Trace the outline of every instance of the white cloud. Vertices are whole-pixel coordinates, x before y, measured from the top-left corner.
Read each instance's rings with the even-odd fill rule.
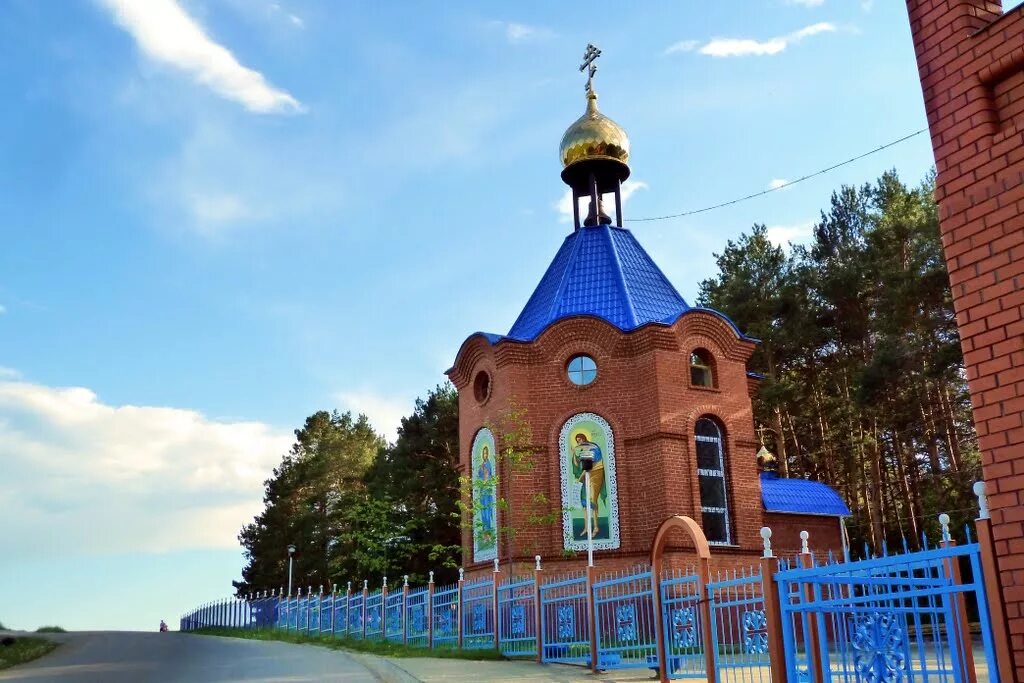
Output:
[[[503,32],[507,41],[511,44],[519,44],[551,38],[555,35],[554,31],[546,27],[534,26],[516,22],[493,21],[490,25],[500,28]]]
[[[387,441],[394,442],[397,437],[397,431],[401,424],[401,419],[409,414],[413,407],[414,401],[405,397],[390,395],[382,395],[373,391],[338,392],[335,397],[345,411],[350,411],[354,414],[365,414],[376,431],[384,436]]]
[[[786,5],[796,5],[805,7],[810,8],[822,6],[826,0],[786,0]]]
[[[237,223],[252,217],[253,213],[242,198],[237,195],[228,193],[202,194],[197,193],[191,196],[188,203],[188,208],[192,213],[196,226],[205,234],[209,236],[225,226]]]
[[[784,179],[777,178],[771,180],[768,185],[769,189],[776,190],[784,187],[788,185],[791,181]]]
[[[196,81],[205,85],[223,97],[239,102],[251,111],[259,113],[282,113],[303,111],[302,105],[288,93],[271,86],[262,74],[240,64],[228,49],[212,40],[192,17],[187,14],[175,0],[102,0],[117,22],[132,35],[141,50],[151,58],[192,75]]]
[[[0,380],[5,379],[12,379],[20,377],[20,373],[16,369],[0,366]]]
[[[28,382],[0,381],[0,461],[5,469],[0,481],[0,519],[4,520],[5,553],[41,557],[82,554],[161,552],[199,548],[238,548],[236,533],[260,511],[262,483],[292,443],[290,435],[258,422],[213,420],[191,410],[163,407],[106,404],[86,387],[57,388]]]
[[[862,0],[861,5],[860,3],[861,9],[865,12],[870,12],[873,8],[874,4],[874,0]]]
[[[683,40],[671,45],[665,50],[664,54],[668,55],[677,53],[690,52],[696,49],[700,45],[700,41],[694,40]]]
[[[836,25],[827,22],[819,22],[782,36],[761,40],[742,38],[714,38],[698,48],[695,41],[684,41],[674,44],[665,50],[665,55],[696,50],[701,54],[714,57],[732,57],[773,55],[781,53],[791,45],[813,35],[837,31]]]
[[[564,223],[572,222],[573,217],[572,190],[568,189],[558,201],[553,204],[559,215],[559,222]],[[641,189],[648,189],[648,185],[642,181],[627,180],[622,183],[621,192],[623,206],[635,192]],[[581,219],[586,216],[589,206],[589,201],[588,197],[581,197],[580,202],[580,211]],[[609,204],[610,195],[604,199],[604,210],[611,215],[614,210],[614,204]]]
[[[816,222],[812,219],[801,223],[785,225],[772,225],[766,227],[766,235],[767,239],[779,246],[787,247],[790,243],[799,243],[804,241],[811,237]]]

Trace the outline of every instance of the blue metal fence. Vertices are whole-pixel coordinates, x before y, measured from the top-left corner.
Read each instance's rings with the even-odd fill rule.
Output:
[[[666,658],[669,678],[705,678],[707,674],[703,634],[704,626],[700,618],[699,604],[702,600],[703,588],[693,571],[682,572],[677,570],[665,574],[660,582],[662,609],[662,626],[665,636]]]
[[[374,639],[382,637],[383,631],[383,592],[379,589],[369,593],[366,598],[365,609],[365,620],[366,624],[365,633],[367,639]]]
[[[431,609],[433,630],[432,637],[432,646],[440,648],[454,648],[458,646],[458,628],[459,618],[458,614],[459,602],[458,597],[459,589],[457,583],[435,589],[433,605]]]
[[[532,575],[527,578],[517,578],[499,583],[497,590],[498,602],[498,612],[499,643],[503,655],[524,656],[536,655],[537,648],[536,583]]]
[[[577,574],[568,577],[543,582],[540,588],[541,604],[541,657],[544,662],[579,663],[588,663],[590,659],[590,635],[588,607],[587,580],[585,576]]]
[[[596,637],[598,669],[650,668],[652,664],[657,665],[657,619],[653,597],[654,588],[651,568],[647,566],[628,572],[622,572],[608,575],[593,584],[595,612]]]
[[[463,649],[480,649],[493,648],[495,643],[494,621],[494,582],[492,578],[464,582],[463,591],[462,624],[463,640],[462,645]]]
[[[429,647],[429,591],[427,587],[415,590],[410,590],[407,597],[405,612],[407,644],[414,647]]]
[[[786,664],[791,677],[804,675],[818,667],[841,680],[936,680],[960,683],[975,680],[975,662],[996,662],[994,644],[985,599],[978,544],[967,544],[852,562],[791,569],[778,573]],[[975,645],[966,622],[969,605],[979,615],[981,642]],[[998,683],[998,668],[988,666],[989,683]],[[959,577],[960,561],[969,569],[967,578]]]
[[[942,546],[922,550],[855,561],[811,554],[803,531],[804,551],[795,557],[775,559],[770,550],[770,530],[762,530],[766,559],[750,568],[709,578],[707,559],[697,570],[676,570],[655,576],[649,566],[603,575],[591,583],[587,574],[578,573],[541,579],[541,571],[505,578],[499,572],[445,586],[368,591],[365,581],[362,591],[285,597],[265,594],[204,604],[180,619],[183,631],[206,627],[277,628],[335,637],[384,639],[427,648],[497,648],[504,654],[566,664],[589,665],[593,657],[598,669],[658,668],[661,647],[668,679],[715,678],[716,683],[771,683],[773,672],[786,674],[791,683],[978,683],[1000,683],[999,667],[1010,670],[1005,658],[1006,641],[997,642],[993,620],[1005,626],[997,601],[989,600],[983,578],[993,565],[991,536],[983,547],[974,541],[959,546],[950,541],[944,516]]]
[[[364,597],[362,593],[354,593],[349,597],[348,614],[348,637],[360,640],[363,636],[364,622]]]
[[[404,592],[395,591],[394,593],[389,593],[385,601],[384,608],[385,636],[388,640],[400,642],[404,641]]]
[[[717,576],[717,580],[707,586],[711,617],[716,669],[721,683],[771,683],[768,624],[763,589],[764,583],[760,566],[745,571]]]

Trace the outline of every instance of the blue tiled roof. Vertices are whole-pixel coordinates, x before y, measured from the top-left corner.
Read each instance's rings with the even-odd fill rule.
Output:
[[[625,332],[652,322],[671,323],[690,308],[628,229],[605,225],[581,228],[568,235],[539,284],[507,336],[514,340],[531,341],[553,322],[569,316],[590,315],[604,319]]]
[[[762,500],[765,511],[769,512],[839,516],[848,516],[852,513],[836,490],[821,482],[799,479],[781,478],[773,473],[761,473]]]

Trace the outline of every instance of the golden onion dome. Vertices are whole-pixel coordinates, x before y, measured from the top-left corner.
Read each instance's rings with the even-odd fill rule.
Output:
[[[561,141],[559,151],[563,168],[584,160],[607,159],[618,161],[624,164],[628,164],[630,145],[629,139],[624,129],[597,109],[597,93],[589,92],[587,98],[587,111],[567,129]]]

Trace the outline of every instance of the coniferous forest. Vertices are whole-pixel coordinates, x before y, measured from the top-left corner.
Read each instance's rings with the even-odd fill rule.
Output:
[[[807,244],[783,248],[769,241],[765,225],[755,225],[716,254],[718,273],[700,284],[698,304],[726,312],[745,333],[761,341],[749,367],[764,376],[754,407],[758,433],[771,457],[764,458],[784,476],[822,480],[840,491],[854,514],[846,523],[854,547],[917,546],[923,532],[933,537],[939,512],[948,512],[959,527],[975,515],[971,484],[981,476],[964,370],[930,178],[917,187],[907,186],[891,171],[872,183],[837,190],[822,213]],[[247,558],[237,592],[286,586],[288,573],[287,545],[295,544],[294,585],[344,589],[346,581],[409,574],[410,582],[423,583],[432,569],[438,582],[453,580],[460,558],[460,538],[457,395],[447,383],[429,392],[402,421],[395,444],[386,444],[364,417],[318,411],[296,432],[296,442],[265,483],[264,511],[238,534]]]

